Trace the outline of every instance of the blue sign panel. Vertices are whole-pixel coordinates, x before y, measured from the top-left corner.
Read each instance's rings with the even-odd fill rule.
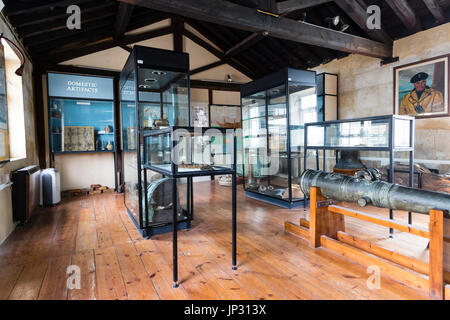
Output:
[[[96,77],[86,76],[81,76],[70,74],[48,73],[49,96],[54,97],[81,98],[91,99],[110,100],[114,100],[113,79],[111,78]]]

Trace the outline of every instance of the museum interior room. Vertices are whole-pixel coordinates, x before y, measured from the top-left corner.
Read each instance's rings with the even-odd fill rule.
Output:
[[[450,300],[450,60],[450,0],[39,0],[2,0],[0,10],[0,300]]]

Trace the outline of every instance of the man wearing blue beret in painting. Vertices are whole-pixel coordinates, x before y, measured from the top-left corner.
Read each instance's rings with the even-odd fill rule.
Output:
[[[444,104],[443,99],[443,95],[441,92],[428,87],[426,81],[429,75],[424,72],[420,72],[413,76],[410,82],[414,85],[414,89],[403,97],[400,107],[400,114],[405,115],[418,115],[426,113],[431,113],[436,112],[443,111]]]

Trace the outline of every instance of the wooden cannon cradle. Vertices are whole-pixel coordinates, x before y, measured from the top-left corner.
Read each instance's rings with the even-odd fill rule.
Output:
[[[429,230],[422,228],[350,209],[337,205],[325,198],[318,187],[311,187],[310,194],[310,220],[300,219],[300,226],[289,222],[285,222],[285,230],[309,241],[310,246],[314,248],[323,247],[367,267],[374,265],[378,266],[383,275],[417,289],[427,292],[432,299],[445,299],[450,300],[450,254],[450,219],[446,218],[443,211],[431,210],[429,217]],[[344,215],[375,224],[429,239],[429,263],[408,257],[345,233]]]

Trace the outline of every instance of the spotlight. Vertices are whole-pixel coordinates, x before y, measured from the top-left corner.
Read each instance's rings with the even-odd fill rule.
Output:
[[[333,25],[335,27],[339,24],[340,20],[340,16],[335,16],[337,17],[329,17],[325,18],[325,24],[326,22],[329,26],[330,29]]]
[[[325,18],[325,23],[328,24],[329,28],[343,32],[347,30],[350,26],[348,24],[344,23],[340,16],[337,16],[333,17],[329,17]]]
[[[227,80],[226,78],[227,82],[232,82],[233,81],[232,78],[230,74],[228,74],[227,76]]]

